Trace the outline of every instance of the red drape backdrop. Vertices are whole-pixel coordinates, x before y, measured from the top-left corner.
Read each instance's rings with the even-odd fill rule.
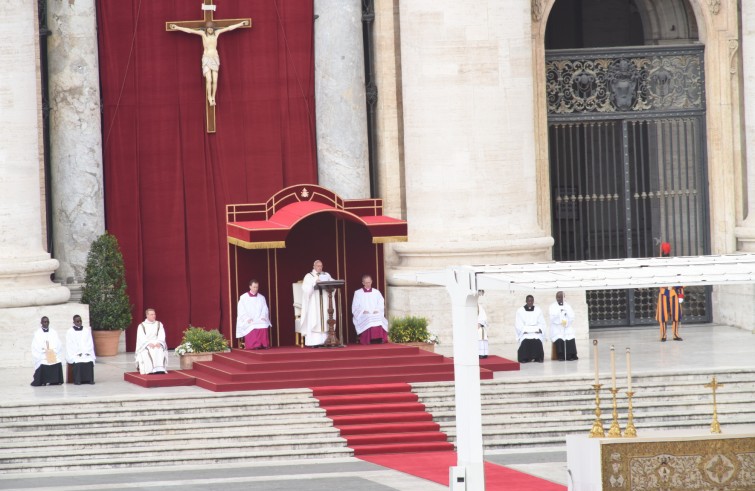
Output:
[[[169,347],[179,344],[183,330],[190,325],[216,328],[228,321],[228,268],[224,212],[226,204],[260,202],[288,184],[317,181],[314,100],[313,0],[218,0],[216,19],[252,17],[253,27],[221,34],[218,45],[221,62],[217,99],[217,134],[205,133],[205,87],[201,72],[202,45],[200,36],[165,31],[165,22],[202,19],[199,0],[97,0],[103,111],[103,130],[107,229],[119,239],[126,265],[128,286],[136,325],[144,318],[143,309],[153,306],[166,326]],[[134,328],[127,330],[127,348],[133,351],[136,333]]]

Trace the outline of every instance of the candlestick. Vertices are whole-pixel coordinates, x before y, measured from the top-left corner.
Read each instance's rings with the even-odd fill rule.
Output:
[[[600,392],[601,384],[596,384],[592,386],[595,391],[595,420],[589,435],[590,438],[601,438],[605,436],[605,433],[601,419],[600,398]],[[593,342],[597,344],[597,341]]]
[[[627,376],[627,390],[631,392],[632,390],[632,384],[631,367],[630,348],[626,348],[626,354]]]
[[[619,424],[618,420],[617,397],[618,389],[614,388],[610,389],[612,396],[612,423],[607,435],[612,438],[621,438],[622,434]]]
[[[594,385],[599,385],[599,370],[598,347],[598,340],[593,340],[593,356],[594,364],[595,380]]]
[[[610,362],[612,381],[612,389],[616,390],[616,381],[615,358],[615,349],[613,345],[612,345],[610,349]]]
[[[631,391],[627,391],[628,405],[627,425],[624,433],[624,437],[628,438],[632,438],[637,437],[636,428],[633,422],[633,413],[632,398],[635,393]]]

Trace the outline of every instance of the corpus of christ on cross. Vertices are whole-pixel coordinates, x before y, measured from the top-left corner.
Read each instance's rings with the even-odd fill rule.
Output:
[[[208,133],[216,133],[215,117],[216,95],[220,62],[217,47],[218,39],[221,33],[240,28],[250,28],[252,24],[251,18],[233,19],[214,19],[214,12],[216,8],[212,0],[203,0],[202,8],[204,15],[203,20],[187,21],[178,21],[166,22],[166,31],[177,31],[201,36],[204,50],[202,57],[202,73],[205,79],[206,128]]]

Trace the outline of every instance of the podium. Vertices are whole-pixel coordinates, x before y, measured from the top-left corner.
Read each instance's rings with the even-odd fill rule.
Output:
[[[345,347],[341,343],[336,332],[336,326],[337,322],[334,318],[334,294],[337,288],[342,288],[345,284],[345,280],[333,280],[329,281],[323,281],[315,283],[315,287],[319,292],[321,299],[320,305],[322,305],[322,297],[324,293],[328,298],[328,304],[327,313],[328,317],[327,321],[328,331],[328,335],[326,341],[320,346],[329,348],[336,347]],[[324,312],[321,312],[321,325],[325,325]]]

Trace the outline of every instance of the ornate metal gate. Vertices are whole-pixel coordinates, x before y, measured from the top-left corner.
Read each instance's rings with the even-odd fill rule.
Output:
[[[563,261],[657,256],[661,241],[671,242],[674,255],[709,254],[709,235],[705,140],[705,112],[703,46],[680,47],[658,47],[549,51],[546,56],[547,97],[549,116],[549,141],[554,259]],[[590,326],[621,326],[654,323],[656,290],[652,289],[587,291]],[[710,289],[705,287],[685,288],[685,322],[710,322]]]

